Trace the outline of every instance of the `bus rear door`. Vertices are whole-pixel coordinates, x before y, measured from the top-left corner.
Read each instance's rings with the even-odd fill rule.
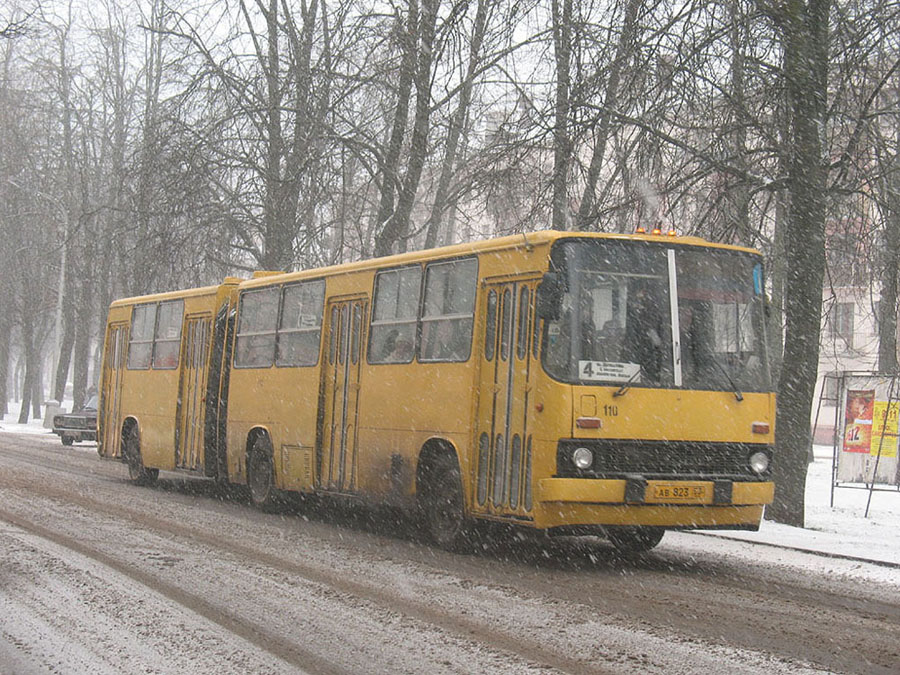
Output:
[[[101,387],[102,404],[99,412],[100,442],[100,452],[104,457],[119,457],[121,452],[121,437],[120,418],[125,360],[129,326],[128,322],[109,324],[107,331]]]

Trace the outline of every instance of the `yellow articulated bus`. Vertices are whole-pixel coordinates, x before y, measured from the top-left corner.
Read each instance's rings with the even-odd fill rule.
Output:
[[[251,280],[226,279],[221,286],[116,301],[110,310],[102,377],[99,454],[127,461],[132,479],[148,483],[161,470],[185,471],[248,487],[253,503],[267,508],[281,491],[341,495],[417,508],[434,541],[450,549],[462,544],[474,520],[492,520],[555,533],[598,533],[623,550],[645,550],[657,545],[666,529],[756,529],[774,492],[771,471],[775,400],[769,375],[764,334],[764,291],[761,256],[753,250],[676,236],[587,234],[545,231],[294,273],[259,273]]]

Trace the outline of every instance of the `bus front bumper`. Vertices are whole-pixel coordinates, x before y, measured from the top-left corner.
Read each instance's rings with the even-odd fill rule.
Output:
[[[546,478],[538,481],[535,492],[534,525],[540,529],[570,525],[616,525],[655,526],[675,528],[718,528],[757,529],[765,506],[773,501],[774,483],[767,481],[748,482],[734,481],[643,480],[640,476],[629,479]]]

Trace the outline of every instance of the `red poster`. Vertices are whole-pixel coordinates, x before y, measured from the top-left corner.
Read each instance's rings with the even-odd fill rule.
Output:
[[[848,390],[845,417],[845,425],[843,443],[843,452],[870,453],[875,395],[875,390]]]

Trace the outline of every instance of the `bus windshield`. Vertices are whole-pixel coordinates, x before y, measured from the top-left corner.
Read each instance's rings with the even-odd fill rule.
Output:
[[[740,391],[764,391],[769,388],[763,334],[762,270],[756,258],[734,251],[667,246],[650,242],[588,241],[563,241],[553,252],[553,264],[566,280],[559,319],[547,322],[543,356],[545,368],[550,375],[565,382]]]

